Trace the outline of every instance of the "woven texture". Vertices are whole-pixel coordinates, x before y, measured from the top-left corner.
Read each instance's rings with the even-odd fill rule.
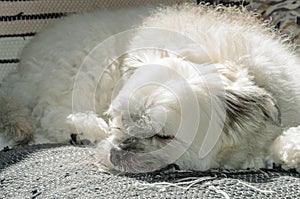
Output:
[[[277,170],[263,170],[255,171],[251,170],[235,171],[223,171],[199,172],[177,171],[172,167],[163,171],[147,174],[123,175],[115,175],[101,172],[94,164],[93,149],[69,146],[49,145],[37,145],[32,147],[19,148],[12,150],[0,152],[0,198],[113,198],[226,198],[227,196],[231,198],[300,198],[300,175],[296,173]]]

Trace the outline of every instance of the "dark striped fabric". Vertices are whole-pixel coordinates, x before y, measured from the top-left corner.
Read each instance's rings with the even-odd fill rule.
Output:
[[[0,64],[4,64],[17,63],[19,62],[19,59],[1,59],[0,62]]]
[[[0,35],[0,38],[4,38],[7,37],[5,38],[14,37],[31,37],[35,35],[36,33],[35,32],[31,32],[31,33],[17,34],[10,34],[4,35],[6,34]]]
[[[284,33],[289,34],[293,42],[296,43],[299,53],[300,39],[300,1],[298,0],[251,0],[250,4],[252,9],[261,14],[264,19],[271,20],[275,27],[279,29]]]
[[[26,20],[39,20],[53,18],[59,18],[66,15],[66,13],[47,13],[31,15],[24,15],[24,13],[22,12],[16,15],[10,16],[0,16],[0,21],[9,21]]]

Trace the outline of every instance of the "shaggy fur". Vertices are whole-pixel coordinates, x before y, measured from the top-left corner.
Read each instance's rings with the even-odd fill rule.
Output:
[[[12,74],[2,85],[2,90],[9,90],[1,99],[1,131],[1,140],[12,140],[16,143],[29,142],[32,135],[34,143],[49,142],[68,142],[71,136],[72,143],[87,143],[97,145],[99,164],[106,169],[130,172],[145,172],[159,169],[169,164],[176,163],[181,169],[205,170],[213,168],[255,168],[272,167],[272,163],[281,164],[286,168],[295,168],[299,170],[300,154],[299,130],[295,127],[300,124],[300,83],[299,78],[300,66],[299,59],[281,37],[264,23],[242,8],[233,8],[187,5],[158,8],[141,8],[100,12],[70,16],[41,33],[25,48],[17,74]],[[131,28],[141,28],[125,32]]]

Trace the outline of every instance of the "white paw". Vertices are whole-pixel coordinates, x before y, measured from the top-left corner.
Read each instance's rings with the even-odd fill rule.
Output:
[[[85,113],[79,113],[71,114],[67,117],[67,121],[71,128],[73,133],[78,135],[81,141],[86,140],[84,141],[89,141],[90,143],[95,144],[100,141],[104,139],[108,136],[108,126],[106,122],[101,118],[96,115],[95,113],[91,112],[87,112]]]
[[[300,171],[300,126],[296,127],[293,127],[288,129],[281,134],[273,143],[270,149],[271,154],[276,164],[281,164],[283,169],[296,169],[299,173]]]

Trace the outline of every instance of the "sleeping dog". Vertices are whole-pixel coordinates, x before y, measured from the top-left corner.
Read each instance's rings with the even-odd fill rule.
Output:
[[[202,171],[214,168],[269,168],[275,163],[287,169],[294,168],[300,170],[300,133],[297,127],[300,123],[300,62],[287,38],[281,35],[254,14],[247,12],[244,8],[185,4],[176,6],[155,8],[144,7],[96,12],[69,16],[38,34],[23,51],[17,72],[9,75],[1,84],[0,131],[0,147],[33,143],[68,142],[75,144],[87,144],[95,147],[98,161],[104,169],[128,172],[145,172],[157,170],[173,163],[181,168]]]

